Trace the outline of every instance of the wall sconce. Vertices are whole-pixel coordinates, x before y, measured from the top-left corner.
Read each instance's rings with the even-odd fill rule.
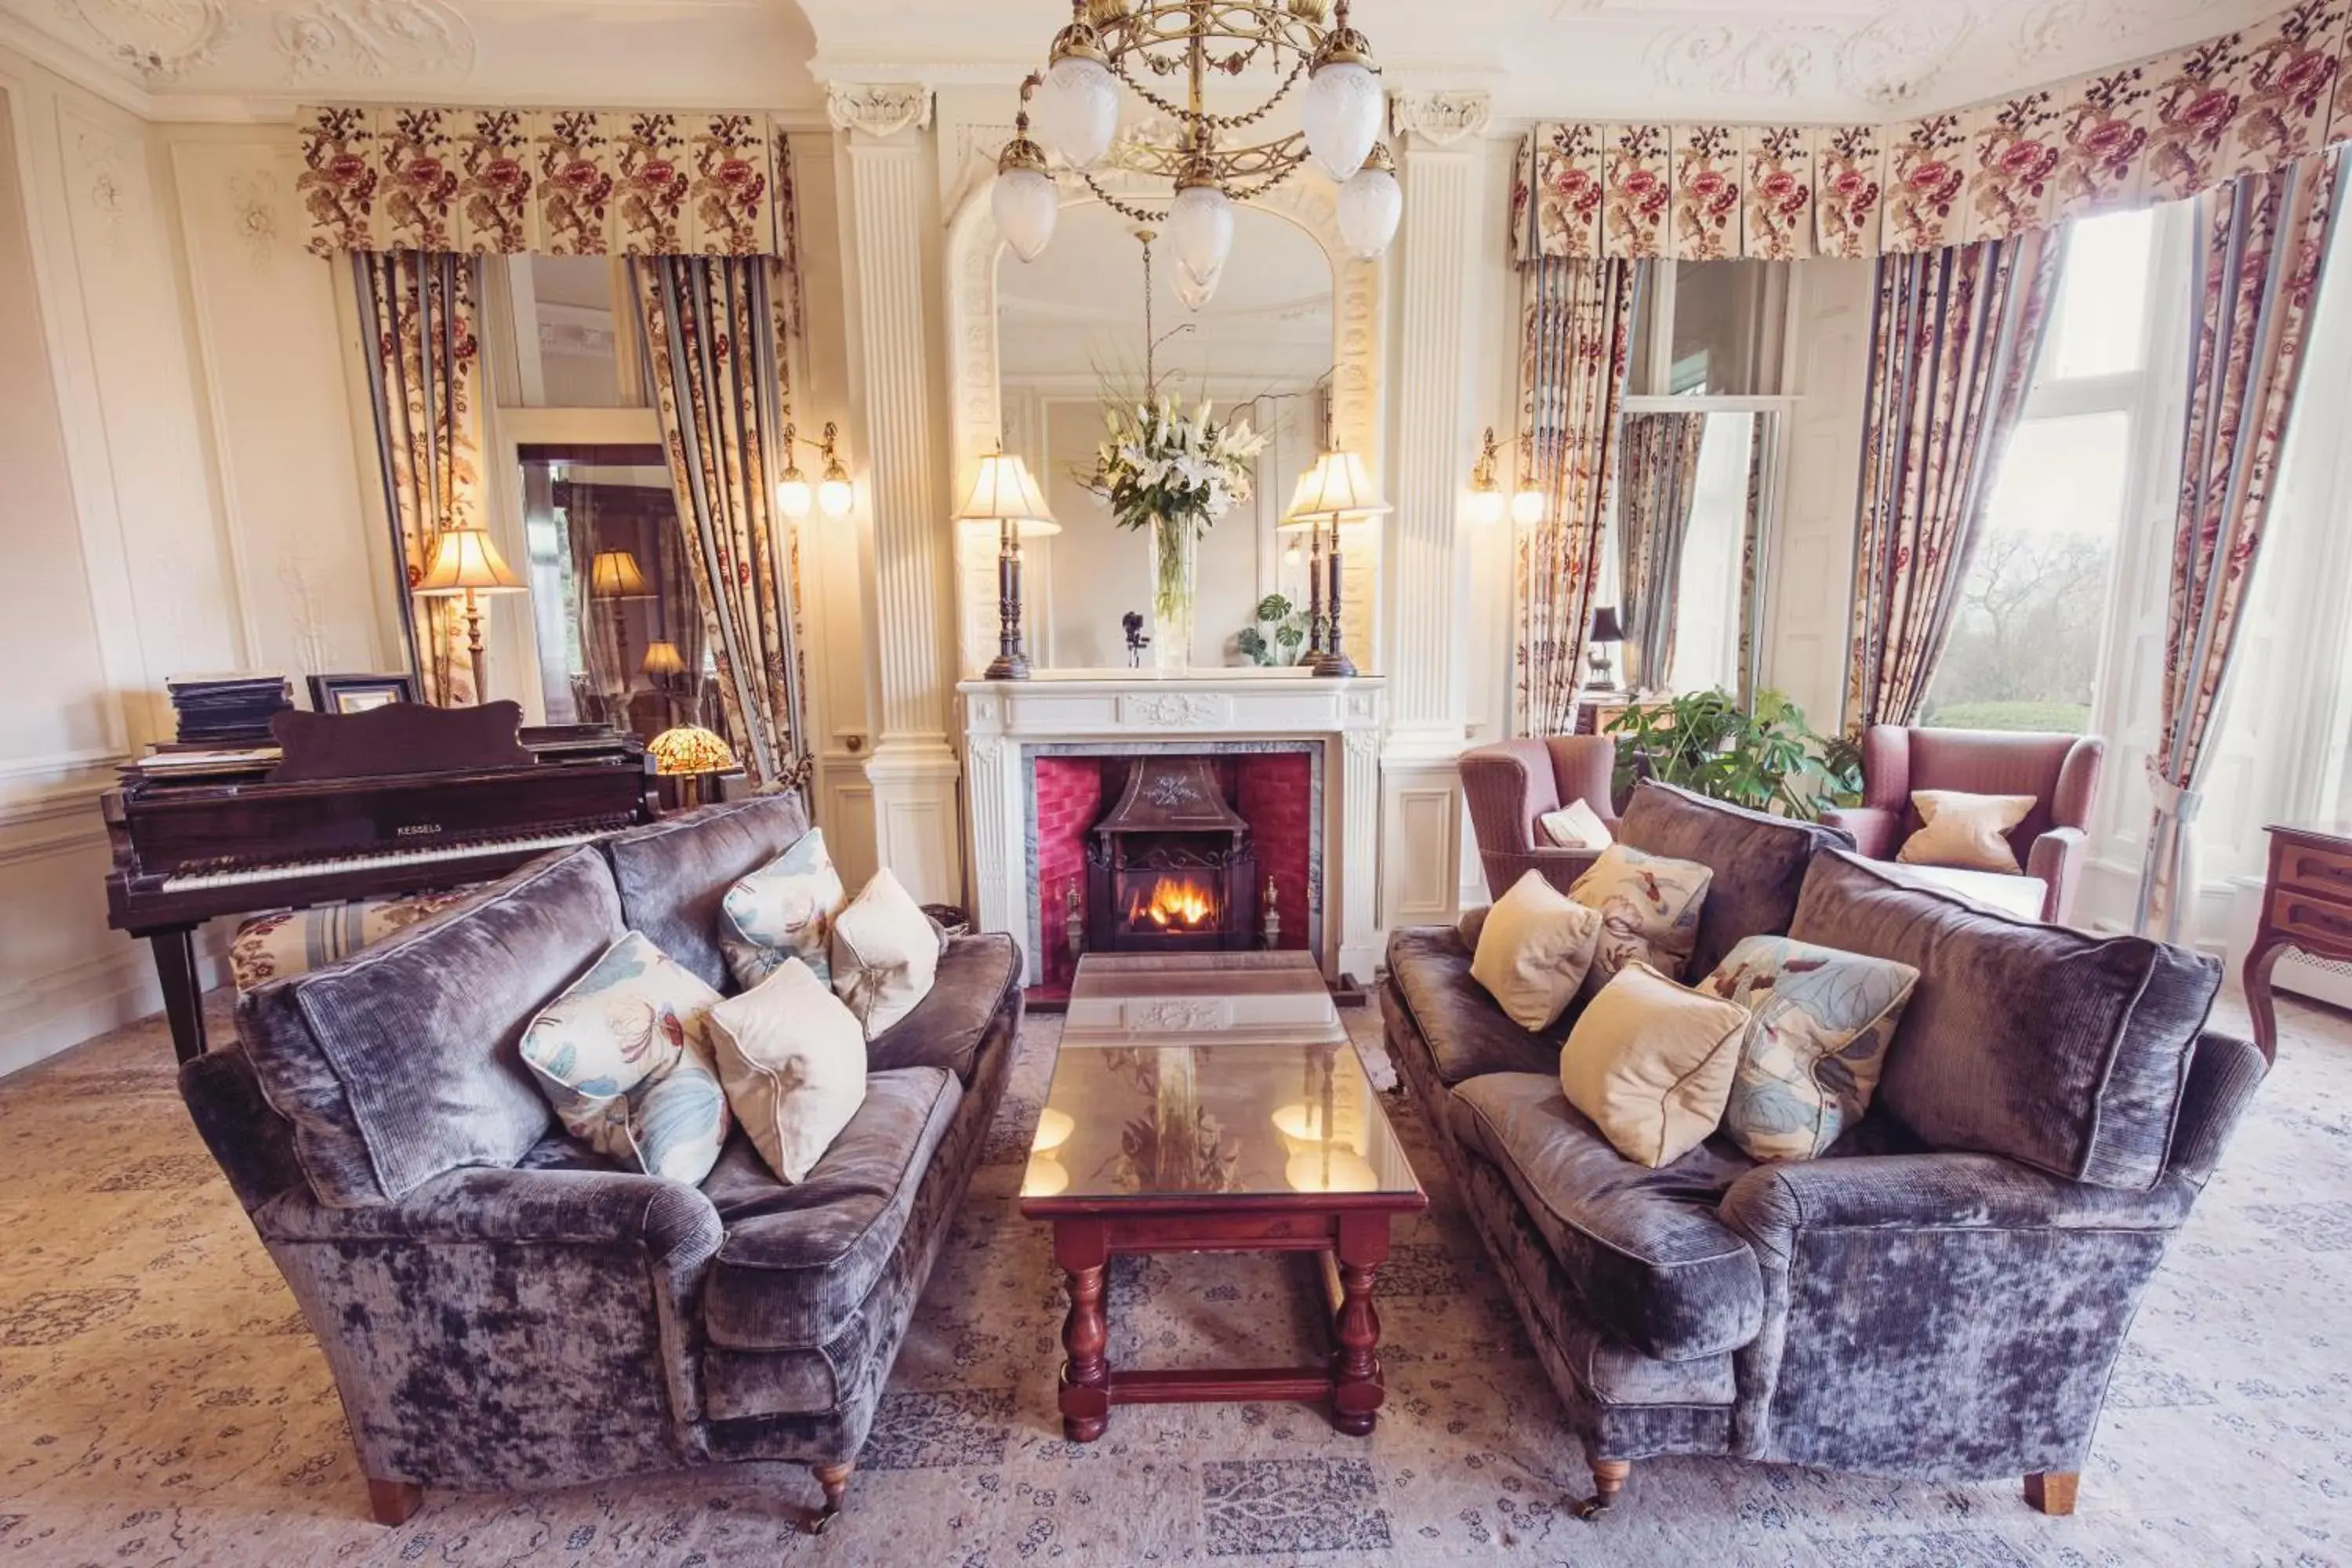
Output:
[[[1021,538],[1048,535],[1061,531],[1021,457],[1000,450],[982,459],[972,488],[957,518],[963,522],[995,522],[999,527],[1000,652],[983,674],[990,680],[1028,679],[1031,670],[1021,639],[1022,592]]]
[[[838,424],[827,422],[821,440],[810,441],[798,437],[796,426],[785,425],[782,435],[786,464],[776,487],[777,506],[789,518],[796,521],[809,516],[813,503],[829,517],[839,519],[850,513],[856,499],[850,476],[838,457]],[[796,462],[796,448],[803,446],[814,447],[824,458],[820,479],[814,488]]]
[[[1482,453],[1474,473],[1465,511],[1474,523],[1486,527],[1500,521],[1507,511],[1516,524],[1526,526],[1541,521],[1547,502],[1546,492],[1530,479],[1522,476],[1518,489],[1507,499],[1499,482],[1499,459],[1502,447],[1492,426],[1484,432]],[[1521,444],[1516,437],[1509,446],[1516,447]]]

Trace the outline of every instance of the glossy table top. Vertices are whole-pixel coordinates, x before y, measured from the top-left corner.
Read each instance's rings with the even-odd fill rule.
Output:
[[[1256,1201],[1349,1196],[1367,1205],[1418,1206],[1422,1191],[1316,967],[1303,953],[1087,955],[1079,963],[1055,1072],[1022,1191],[1024,1211],[1038,1213],[1090,1203],[1179,1203],[1197,1207],[1204,1198]]]

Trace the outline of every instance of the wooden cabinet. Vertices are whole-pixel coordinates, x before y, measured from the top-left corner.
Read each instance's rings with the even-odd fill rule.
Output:
[[[2243,966],[2243,981],[2257,1046],[2270,1060],[2275,1058],[2276,1027],[2271,973],[2280,957],[2291,950],[2320,958],[2352,963],[2352,822],[2329,825],[2270,826],[2271,855],[2263,915]]]

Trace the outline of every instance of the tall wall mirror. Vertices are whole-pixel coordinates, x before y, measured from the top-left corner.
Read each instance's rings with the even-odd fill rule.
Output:
[[[1033,263],[1003,247],[996,261],[999,397],[1004,447],[1025,458],[1063,531],[1025,546],[1028,649],[1040,668],[1108,668],[1129,662],[1123,615],[1151,616],[1149,537],[1121,530],[1087,484],[1103,433],[1106,398],[1139,396],[1147,378],[1146,251],[1135,221],[1092,201],[1065,209],[1053,245]],[[1308,570],[1295,542],[1276,530],[1298,478],[1311,466],[1323,440],[1334,344],[1334,277],[1318,239],[1280,214],[1244,205],[1237,208],[1233,258],[1212,299],[1195,310],[1178,295],[1181,276],[1164,239],[1151,246],[1150,363],[1162,393],[1186,407],[1212,398],[1221,418],[1241,413],[1271,437],[1259,459],[1253,496],[1209,531],[1201,551],[1194,668],[1295,661],[1297,646],[1283,639],[1304,622]],[[1260,606],[1279,595],[1297,609],[1296,624],[1259,623]]]
[[[1748,701],[1756,689],[1765,611],[1765,583],[1788,399],[1783,395],[1789,267],[1778,262],[1647,263],[1637,300],[1619,465],[1597,604],[1614,609],[1622,642],[1604,649],[1616,687],[1646,698],[1720,689]]]

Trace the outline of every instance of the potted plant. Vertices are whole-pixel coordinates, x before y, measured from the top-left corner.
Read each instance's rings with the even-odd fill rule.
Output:
[[[1260,667],[1296,666],[1307,634],[1305,616],[1286,595],[1276,594],[1262,598],[1255,609],[1255,624],[1236,634],[1235,646],[1241,654]]]
[[[1608,732],[1618,737],[1616,787],[1621,795],[1644,776],[1741,806],[1812,820],[1826,807],[1860,798],[1859,758],[1851,742],[1823,738],[1809,729],[1802,710],[1778,690],[1767,689],[1746,710],[1727,691],[1717,689],[1630,706],[1609,725]]]

